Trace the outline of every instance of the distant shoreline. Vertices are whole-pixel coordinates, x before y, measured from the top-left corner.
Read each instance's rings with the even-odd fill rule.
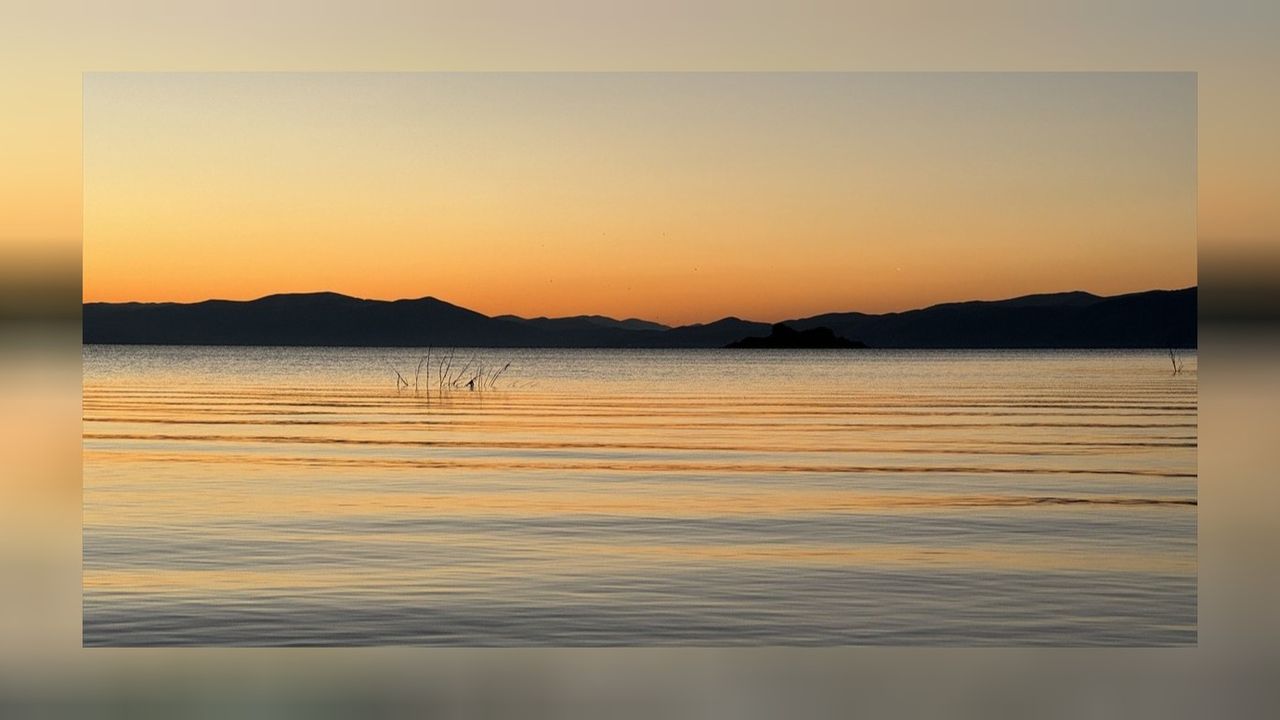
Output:
[[[671,327],[639,319],[618,320],[602,316],[527,319],[509,315],[491,317],[432,297],[395,301],[363,300],[333,293],[273,295],[250,301],[213,300],[195,303],[84,303],[82,343],[86,345],[141,345],[291,347],[420,347],[645,349],[720,348],[747,338],[769,335],[773,324],[728,317],[709,323]],[[1196,286],[1179,290],[1156,290],[1106,297],[1080,292],[1033,295],[1003,300],[948,303],[910,311],[877,315],[854,312],[823,314],[784,322],[799,332],[828,327],[835,335],[879,349],[1189,349],[1198,347]]]

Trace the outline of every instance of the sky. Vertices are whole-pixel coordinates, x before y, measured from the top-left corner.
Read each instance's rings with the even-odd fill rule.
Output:
[[[594,313],[686,323],[734,315],[770,321],[835,310],[894,311],[945,301],[1080,289],[1105,294],[1196,284],[1196,77],[1184,73],[93,73],[84,78],[84,296],[86,301],[185,301],[328,290],[369,298],[438,297],[488,314],[555,315]]]
[[[1280,113],[1280,44],[1273,41],[1280,19],[1280,4],[1266,0],[1077,0],[1009,3],[1005,0],[977,0],[961,5],[945,0],[802,0],[792,3],[761,3],[738,0],[654,0],[645,3],[551,0],[535,3],[418,0],[288,0],[118,0],[47,0],[7,5],[0,31],[0,88],[8,111],[0,115],[0,280],[38,255],[71,273],[79,266],[82,225],[82,73],[101,71],[677,70],[1038,71],[1188,71],[1198,73],[1199,165],[1198,218],[1202,260],[1258,256],[1280,246],[1280,137],[1273,128]]]
[[[82,0],[51,0],[8,7],[0,32],[0,84],[9,112],[0,115],[0,283],[11,286],[50,281],[80,283],[83,223],[82,88],[84,72],[237,71],[637,70],[1080,71],[1189,71],[1198,74],[1198,233],[1200,262],[1225,267],[1224,281],[1246,272],[1275,274],[1280,263],[1280,147],[1273,120],[1280,112],[1280,44],[1274,43],[1280,4],[1264,1],[1083,0],[1026,3],[980,0],[960,6],[940,0],[812,0],[779,4],[716,0],[661,0],[640,4],[548,0],[541,3],[449,3],[426,0],[379,0],[375,3],[335,0],[318,9],[311,0],[240,0],[164,2],[129,0],[109,4]]]

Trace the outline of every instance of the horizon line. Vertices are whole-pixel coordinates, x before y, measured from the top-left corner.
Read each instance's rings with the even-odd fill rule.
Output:
[[[671,325],[636,315],[622,318],[591,312],[552,316],[544,314],[524,316],[509,311],[491,315],[432,295],[388,299],[382,298],[361,297],[332,290],[278,292],[245,299],[221,298],[207,298],[202,300],[176,301],[171,300],[139,301],[82,300],[82,305],[194,305],[211,302],[252,303],[276,297],[289,297],[330,295],[365,302],[380,302],[384,303],[434,301],[493,318],[512,317],[525,320],[548,319],[563,319],[579,317],[602,317],[617,321],[635,321],[649,322],[671,328],[704,325],[730,319],[775,324],[833,314],[861,314],[871,316],[891,315],[924,310],[947,305],[974,303],[995,303],[1040,296],[1082,294],[1104,299],[1154,292],[1179,292],[1198,288],[1198,281],[1194,284],[1182,287],[1164,288],[1151,288],[1104,295],[1081,289],[1036,292],[997,298],[975,298],[963,300],[950,300],[898,310],[879,312],[869,312],[858,310],[827,310],[810,315],[791,317],[775,321],[751,320],[732,314],[705,321]]]

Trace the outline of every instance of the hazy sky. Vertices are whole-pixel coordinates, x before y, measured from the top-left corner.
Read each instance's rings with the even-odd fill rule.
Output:
[[[596,312],[688,323],[732,314],[768,320],[832,310],[892,311],[947,300],[1082,288],[1103,294],[1196,283],[1195,192],[1195,78],[1193,74],[93,74],[85,76],[85,300],[194,300],[322,290],[386,299],[432,295],[486,312],[557,315]]]
[[[527,3],[424,0],[274,0],[120,0],[109,3],[86,0],[45,0],[10,4],[0,25],[0,85],[8,111],[0,114],[0,282],[37,255],[70,272],[79,265],[82,224],[82,73],[95,71],[426,70],[828,70],[1194,71],[1199,75],[1199,233],[1202,258],[1221,261],[1239,251],[1280,247],[1280,137],[1273,122],[1280,113],[1280,44],[1274,40],[1280,21],[1280,3],[1263,0],[1067,0],[1025,3],[979,0],[958,4],[944,0],[802,0],[788,4],[734,0],[653,0],[643,3],[555,0]]]

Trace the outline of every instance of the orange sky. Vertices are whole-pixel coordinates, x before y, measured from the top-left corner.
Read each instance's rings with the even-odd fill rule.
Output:
[[[1196,81],[1190,74],[141,74],[87,74],[84,89],[84,293],[85,301],[246,299],[276,292],[328,290],[375,298],[435,296],[490,314],[639,316],[671,323],[708,321],[728,314],[770,321],[834,310],[889,311],[944,301],[1074,289],[1108,293],[1196,284]]]

